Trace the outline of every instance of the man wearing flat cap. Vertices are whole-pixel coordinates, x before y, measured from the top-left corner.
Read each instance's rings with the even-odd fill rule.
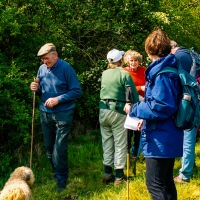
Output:
[[[37,54],[41,59],[43,63],[39,68],[35,82],[32,82],[30,86],[31,90],[41,97],[40,107],[39,105],[40,112],[41,124],[44,138],[44,142],[46,150],[46,154],[50,161],[54,175],[57,180],[57,191],[60,192],[65,189],[68,176],[68,145],[67,138],[71,129],[74,111],[74,102],[81,94],[81,88],[75,72],[73,68],[65,61],[59,58],[56,49],[55,45],[51,43],[48,43],[41,47]]]

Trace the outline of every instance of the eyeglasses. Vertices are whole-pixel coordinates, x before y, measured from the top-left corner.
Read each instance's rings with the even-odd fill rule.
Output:
[[[49,55],[47,56],[42,56],[41,59],[42,62],[49,60],[52,56],[53,55]],[[54,54],[54,51],[50,52],[48,53]]]

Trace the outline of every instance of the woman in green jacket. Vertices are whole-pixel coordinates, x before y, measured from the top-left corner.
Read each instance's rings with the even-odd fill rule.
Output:
[[[114,180],[114,186],[119,185],[123,181],[124,177],[124,169],[126,161],[127,139],[126,129],[124,127],[124,123],[126,118],[126,114],[123,110],[127,102],[126,96],[127,94],[127,85],[131,90],[130,103],[135,103],[139,101],[137,91],[133,81],[129,73],[122,69],[122,62],[123,52],[116,49],[112,49],[114,50],[109,51],[107,55],[108,65],[108,69],[102,73],[101,84],[100,98],[101,98],[99,106],[100,107],[99,118],[101,132],[102,138],[103,156],[104,172],[103,182],[107,184],[108,183]],[[113,173],[113,165],[115,172],[115,180]]]

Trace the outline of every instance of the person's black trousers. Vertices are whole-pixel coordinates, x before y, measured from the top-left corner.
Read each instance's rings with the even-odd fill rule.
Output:
[[[174,166],[175,158],[145,158],[146,162],[146,185],[149,192],[150,193],[153,200],[177,200],[177,191],[174,183],[173,176],[173,170]]]

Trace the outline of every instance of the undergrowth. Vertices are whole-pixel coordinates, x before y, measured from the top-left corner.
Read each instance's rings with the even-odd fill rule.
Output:
[[[114,184],[104,185],[102,182],[103,172],[101,139],[99,135],[93,136],[83,135],[85,136],[80,136],[75,139],[69,139],[69,176],[67,188],[62,193],[57,193],[55,189],[56,183],[53,177],[48,159],[46,158],[44,149],[42,144],[34,145],[33,164],[33,172],[34,172],[36,181],[32,189],[33,200],[68,200],[72,199],[83,200],[89,199],[94,200],[123,200],[127,199],[128,194],[130,200],[151,200],[145,184],[145,163],[142,154],[137,161],[137,173],[134,178],[132,171],[133,170],[132,161],[129,172],[130,174],[130,179],[128,183],[126,182],[117,188],[112,185]],[[189,184],[176,184],[179,200],[189,200],[200,199],[200,170],[199,172],[200,164],[200,142],[198,142],[196,146],[196,165],[194,169],[194,173],[193,178]],[[9,167],[7,172],[0,178],[0,188],[2,188],[13,169],[21,165],[28,165],[29,161],[28,156],[23,159],[15,166],[14,165]],[[181,160],[177,159],[175,164],[174,175],[177,175],[181,164]],[[8,161],[7,156],[5,161]],[[125,168],[125,175],[127,172]],[[0,166],[5,170],[2,165]]]

